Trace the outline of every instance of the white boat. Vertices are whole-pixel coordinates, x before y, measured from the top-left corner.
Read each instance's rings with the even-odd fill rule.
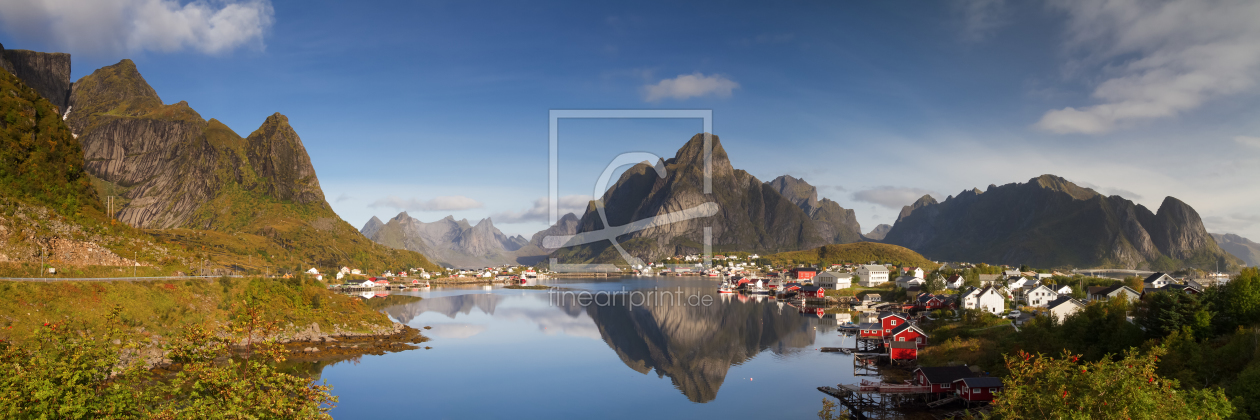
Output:
[[[718,293],[735,293],[735,291],[732,286],[728,283],[723,283],[720,287],[718,291],[720,292]]]

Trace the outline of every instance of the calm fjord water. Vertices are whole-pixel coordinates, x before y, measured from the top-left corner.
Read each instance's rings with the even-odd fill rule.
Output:
[[[430,325],[431,349],[362,357],[357,363],[344,362],[327,367],[321,372],[341,401],[332,413],[338,419],[411,418],[619,418],[636,419],[722,417],[815,418],[824,396],[814,387],[854,382],[850,356],[818,352],[818,347],[842,345],[842,339],[831,324],[777,302],[718,295],[715,281],[681,278],[630,278],[609,280],[581,279],[552,280],[545,283],[579,291],[683,291],[683,295],[709,296],[713,304],[696,306],[655,303],[580,306],[544,291],[471,288],[436,288],[432,291],[406,293],[425,297],[423,301],[385,309],[392,318],[417,328]]]

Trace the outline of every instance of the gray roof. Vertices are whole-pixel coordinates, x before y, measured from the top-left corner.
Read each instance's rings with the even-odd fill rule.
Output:
[[[972,372],[968,366],[945,366],[943,367],[921,367],[916,370],[922,371],[928,382],[936,384],[951,383],[958,379],[965,378],[975,377],[976,373]]]
[[[1076,302],[1077,306],[1078,305],[1084,306],[1080,302],[1076,300],[1069,296],[1062,296],[1046,304],[1048,309],[1053,309],[1069,302]]]
[[[1001,379],[996,377],[971,377],[959,379],[956,381],[962,381],[968,388],[993,388],[1002,387],[1003,383]]]
[[[890,270],[886,267],[881,265],[862,265],[861,267],[869,271],[888,271]]]

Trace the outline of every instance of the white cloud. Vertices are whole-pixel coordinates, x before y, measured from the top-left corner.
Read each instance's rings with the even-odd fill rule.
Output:
[[[395,196],[389,196],[378,200],[368,206],[374,208],[387,207],[410,211],[459,211],[479,208],[484,207],[482,203],[469,197],[461,196],[442,196],[427,200],[420,200],[415,198],[405,199]]]
[[[1175,116],[1218,97],[1248,91],[1255,88],[1260,71],[1260,24],[1260,2],[1249,0],[1225,0],[1217,1],[1179,0],[1156,2],[1137,0],[1063,0],[1053,4],[1068,14],[1067,45],[1070,51],[1081,53],[1083,58],[1069,62],[1069,69],[1098,69],[1105,79],[1095,87],[1092,96],[1098,103],[1081,107],[1070,107],[1048,111],[1034,127],[1056,133],[1104,133],[1134,122]]]
[[[52,41],[60,47],[74,53],[112,52],[123,53],[146,51],[171,52],[189,49],[208,54],[219,54],[247,45],[262,46],[263,35],[273,23],[274,10],[269,0],[198,0],[182,4],[174,0],[6,0],[0,2],[0,18],[6,31],[13,35]]]
[[[520,212],[501,212],[491,215],[492,219],[499,223],[510,224],[514,223],[547,222],[549,217],[548,197],[544,197],[536,200],[531,208]],[[584,213],[589,202],[593,198],[589,195],[567,195],[559,198],[558,208],[560,216],[570,213],[574,213],[580,218]]]
[[[334,201],[337,202],[343,202],[348,201],[353,199],[353,197],[345,193],[341,193]]]
[[[1260,137],[1244,136],[1234,136],[1234,141],[1242,145],[1260,148]]]
[[[721,75],[706,76],[699,72],[688,75],[680,75],[672,79],[664,79],[655,84],[650,84],[643,87],[644,99],[649,102],[656,102],[666,98],[670,98],[678,100],[711,95],[721,97],[730,97],[734,89],[739,88],[739,84]]]
[[[931,195],[934,197],[941,195],[932,191],[919,188],[883,186],[871,189],[864,190],[853,193],[853,199],[857,201],[867,202],[891,209],[895,209],[900,210],[903,206],[911,204],[920,198],[924,195]]]

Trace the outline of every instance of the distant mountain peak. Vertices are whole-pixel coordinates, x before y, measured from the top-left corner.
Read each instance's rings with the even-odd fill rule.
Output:
[[[925,194],[913,203],[910,205],[904,206],[900,213],[897,220],[898,222],[912,214],[916,210],[926,207],[938,204],[938,203],[930,194]]]
[[[1046,174],[1030,180],[1029,184],[1038,186],[1045,189],[1066,193],[1075,199],[1082,200],[1087,200],[1100,195],[1100,194],[1091,189],[1079,186],[1061,177],[1048,174]]]

